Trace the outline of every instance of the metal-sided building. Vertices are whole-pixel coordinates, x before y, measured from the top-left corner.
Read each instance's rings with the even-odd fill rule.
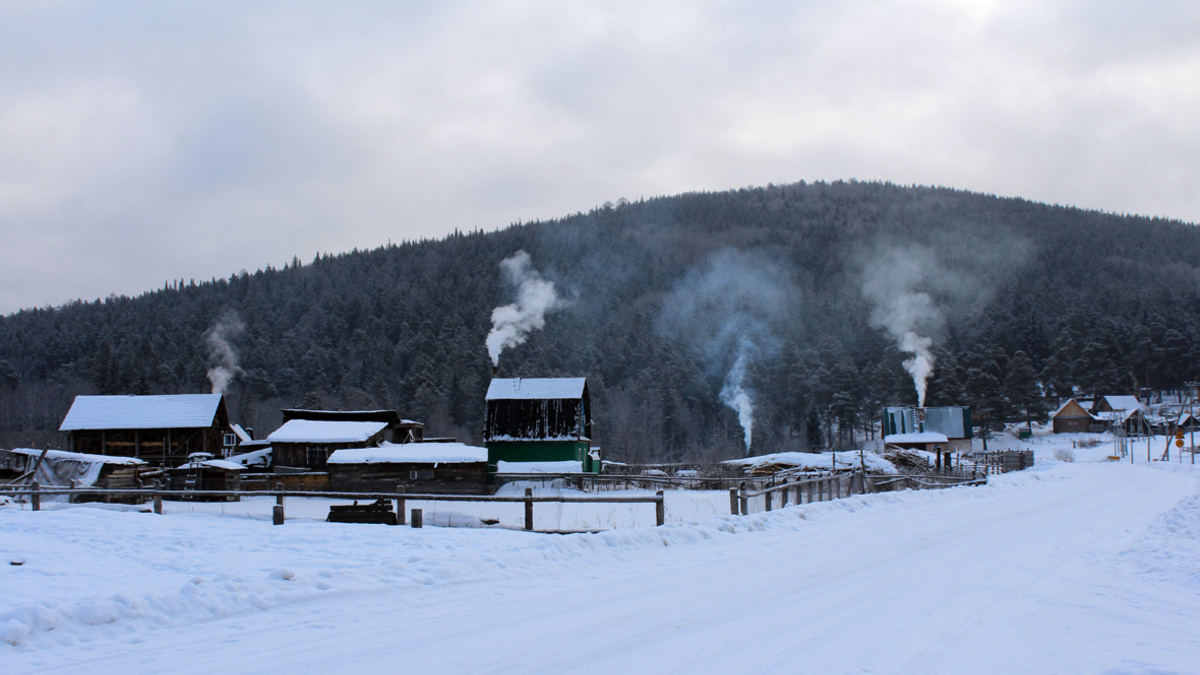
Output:
[[[486,395],[487,410],[483,438],[488,451],[489,472],[494,474],[500,461],[518,463],[558,462],[578,462],[582,472],[600,472],[600,459],[588,451],[593,427],[586,378],[517,378],[513,379],[493,379]]]
[[[945,449],[952,452],[970,451],[973,428],[970,409],[966,407],[953,406],[947,407],[912,408],[890,407],[883,410],[882,436],[886,436],[931,433],[940,434],[946,436]]]
[[[69,451],[88,454],[134,457],[165,467],[173,467],[187,462],[188,455],[195,452],[205,452],[221,457],[226,435],[232,433],[222,394],[186,394],[180,395],[137,396],[77,396],[60,427],[60,431],[67,432],[67,447]]]

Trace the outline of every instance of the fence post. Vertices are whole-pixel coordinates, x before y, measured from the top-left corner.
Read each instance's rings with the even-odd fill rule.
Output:
[[[781,491],[781,508],[786,508],[788,501],[788,488],[786,487],[789,479],[785,478],[783,483],[784,487]]]
[[[742,515],[748,515],[748,498],[746,495],[746,484],[743,480],[738,487],[739,495],[740,509]]]
[[[32,511],[40,511],[40,484],[35,480],[31,482],[30,502]]]
[[[525,516],[524,529],[530,531],[534,530],[533,513],[532,488],[525,488],[525,500],[524,504]]]
[[[422,509],[412,509],[411,514],[411,527],[419,529],[423,527],[423,514]]]
[[[772,509],[772,493],[769,488],[763,494],[764,497],[765,511],[770,512]]]
[[[153,507],[154,513],[158,515],[162,515],[163,501],[161,493],[155,492],[153,502]]]
[[[402,496],[405,491],[404,486],[397,486],[397,490],[398,496],[396,506],[397,525],[406,525],[406,499]]]
[[[665,502],[664,491],[660,490],[656,492],[656,526],[663,526],[665,523]]]
[[[276,498],[276,504],[273,508],[273,525],[281,525],[285,522],[284,499],[284,495],[280,494]]]
[[[739,515],[737,489],[730,486],[729,491],[731,515]]]

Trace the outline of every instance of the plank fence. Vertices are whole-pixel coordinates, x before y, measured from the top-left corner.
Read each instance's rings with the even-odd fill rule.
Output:
[[[41,487],[35,482],[30,484],[0,486],[0,495],[25,495],[33,511],[40,510],[42,497],[64,495],[73,501],[80,497],[142,498],[146,501],[153,501],[154,512],[161,515],[163,500],[168,498],[183,501],[211,498],[246,497],[276,497],[276,504],[273,510],[273,521],[277,526],[285,523],[284,502],[286,497],[340,499],[369,501],[386,500],[394,503],[398,524],[406,524],[406,501],[448,502],[524,503],[524,530],[533,531],[533,511],[535,503],[582,503],[655,504],[656,526],[665,525],[665,505],[664,494],[661,490],[652,495],[532,495],[532,488],[526,488],[524,496],[502,496],[435,494],[396,492],[387,493],[269,490],[245,491],[214,490],[114,489]],[[413,527],[421,527],[422,516],[420,509],[413,509]]]
[[[854,495],[905,489],[938,489],[966,485],[981,485],[987,482],[986,476],[922,474],[890,475],[864,475],[861,471],[810,478],[803,478],[789,482],[786,478],[782,484],[757,490],[747,489],[745,481],[738,487],[729,489],[731,514],[736,515],[750,515],[752,501],[762,497],[762,511],[772,511],[778,493],[780,507],[788,506],[790,496],[792,505],[807,504],[838,499]]]

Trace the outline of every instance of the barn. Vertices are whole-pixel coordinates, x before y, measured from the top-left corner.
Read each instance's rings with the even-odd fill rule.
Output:
[[[420,493],[487,494],[487,449],[454,442],[431,442],[398,444],[384,443],[378,447],[338,450],[329,457],[327,465],[330,476],[330,489],[336,492],[395,492],[398,487],[407,492]]]
[[[172,467],[186,463],[188,455],[199,451],[221,456],[227,434],[233,434],[222,394],[186,394],[181,395],[133,396],[77,396],[60,427],[67,435],[67,450],[78,453],[139,458],[157,466]]]
[[[589,451],[592,423],[589,394],[585,378],[527,378],[501,379],[492,379],[486,397],[487,408],[483,438],[488,452],[489,473],[496,473],[499,462],[520,463],[570,462],[577,472],[600,472],[600,460],[597,454]]]
[[[373,447],[383,443],[389,430],[386,421],[351,421],[290,419],[268,436],[272,449],[272,466],[313,471],[325,471],[329,456],[340,449]]]

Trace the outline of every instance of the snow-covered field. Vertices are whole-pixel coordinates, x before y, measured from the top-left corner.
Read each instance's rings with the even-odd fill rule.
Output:
[[[728,509],[727,493],[668,498],[668,526],[619,529],[596,534],[546,535],[503,529],[412,528],[322,523],[327,505],[289,500],[287,525],[271,526],[268,503],[169,505],[165,516],[94,507],[0,511],[0,673],[347,673],[352,672],[521,673],[797,672],[836,673],[1200,673],[1200,472],[1188,464],[1138,463],[1055,462],[1046,443],[1035,444],[1041,458],[1034,469],[993,478],[989,486],[862,496],[742,517],[715,515]],[[643,511],[652,519],[651,505],[618,506]],[[632,527],[642,516],[622,515]]]

